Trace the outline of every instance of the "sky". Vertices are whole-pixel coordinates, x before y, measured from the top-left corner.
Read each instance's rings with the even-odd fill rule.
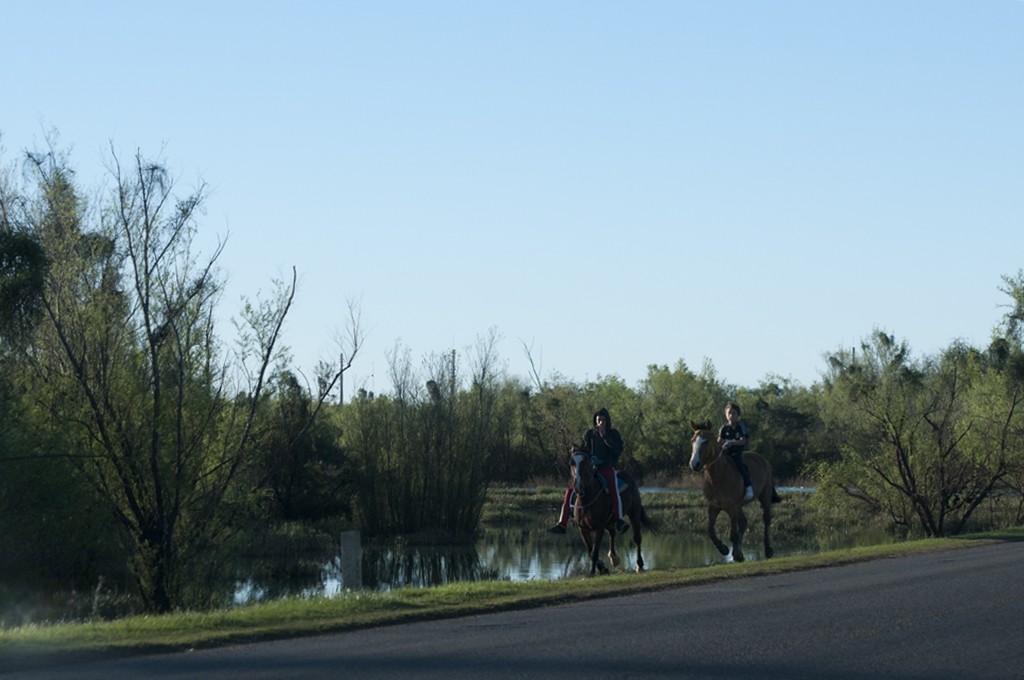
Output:
[[[1024,3],[1019,0],[695,1],[332,1],[0,2],[0,162],[7,167],[26,149],[41,149],[52,130],[86,186],[100,187],[112,152],[129,162],[136,153],[166,162],[183,194],[202,181],[210,188],[197,244],[208,256],[226,238],[219,267],[227,282],[222,307],[226,337],[243,298],[269,295],[274,280],[298,275],[298,292],[283,336],[298,370],[311,379],[318,360],[336,360],[354,303],[365,341],[345,379],[347,397],[357,388],[388,393],[391,358],[407,352],[415,367],[453,349],[468,358],[479,341],[494,335],[502,368],[529,381],[532,366],[543,379],[585,382],[615,376],[635,388],[652,365],[713,370],[723,383],[751,388],[771,378],[809,386],[821,380],[829,353],[857,345],[878,328],[904,340],[920,358],[960,341],[984,347],[1007,310],[1002,278],[1024,269]]]

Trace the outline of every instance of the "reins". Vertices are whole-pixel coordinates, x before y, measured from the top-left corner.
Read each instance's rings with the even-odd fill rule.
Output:
[[[701,461],[701,463],[705,469],[709,467],[717,462],[723,458],[722,451],[723,450],[714,445],[715,455],[713,459],[708,462]],[[708,449],[711,448],[712,440],[710,438],[706,439]]]
[[[588,503],[581,504],[578,502],[581,497],[584,497],[583,491],[587,491],[584,489],[580,492],[574,492],[574,499],[571,507],[575,510],[585,510],[598,502],[601,498],[601,494],[600,490],[594,494],[592,499]],[[601,486],[597,480],[594,472],[591,470],[590,482],[587,486]],[[579,479],[579,464],[574,465],[574,477]]]
[[[575,493],[575,498],[578,499],[573,502],[572,508],[578,510],[584,510],[588,508],[597,502],[600,498],[600,494],[595,495],[593,499],[587,503],[583,504],[578,504],[578,500],[581,494]]]

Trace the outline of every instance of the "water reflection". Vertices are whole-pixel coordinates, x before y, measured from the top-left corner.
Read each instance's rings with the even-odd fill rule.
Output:
[[[241,560],[237,570],[244,575],[237,579],[233,598],[235,604],[245,604],[294,596],[337,595],[343,588],[340,557],[335,554],[315,553],[274,559],[263,558],[250,561]]]
[[[363,579],[362,587],[378,590],[387,590],[408,586],[430,586],[462,581],[498,580],[502,575],[482,560],[476,546],[414,547],[397,545],[392,547],[364,547],[362,563]]]
[[[310,596],[333,596],[347,589],[365,588],[381,591],[410,586],[418,587],[440,585],[455,582],[500,580],[517,581],[564,579],[589,575],[590,568],[581,538],[574,530],[563,536],[552,535],[541,529],[526,530],[519,527],[485,529],[476,545],[451,547],[394,545],[384,546],[362,546],[362,583],[346,582],[338,554],[309,555],[280,564],[261,561],[236,589],[235,602],[245,603],[293,595]],[[730,557],[722,557],[704,535],[675,533],[644,533],[642,548],[647,569],[662,569],[700,567],[729,561]],[[821,550],[888,541],[884,535],[831,537],[823,543],[814,537],[775,539],[776,555],[817,552]],[[635,567],[635,547],[628,536],[617,541],[617,550],[623,561],[618,570],[633,571]],[[759,531],[749,533],[744,553],[748,560],[764,559]],[[607,544],[605,540],[602,551],[606,562]]]
[[[478,546],[482,561],[493,566],[505,578],[512,581],[543,579],[557,579],[589,574],[590,570],[589,559],[585,554],[582,540],[576,531],[571,531],[565,536],[557,536],[518,529],[490,529]],[[641,545],[646,569],[666,569],[705,566],[724,561],[722,557],[705,536],[676,533],[644,533]],[[619,570],[633,571],[636,564],[636,549],[631,540],[631,533],[616,540],[616,549],[622,561]],[[745,553],[748,559],[762,559],[762,546],[745,544]],[[606,539],[602,545],[602,558],[607,562],[608,543]]]
[[[276,560],[263,559],[242,567],[235,591],[235,602],[244,603],[290,596],[333,596],[347,589],[368,589],[386,591],[398,588],[441,585],[455,582],[501,580],[518,581],[564,579],[590,574],[589,561],[578,533],[572,530],[566,535],[551,535],[541,526],[524,527],[519,525],[484,529],[474,546],[415,546],[398,543],[387,545],[363,545],[355,549],[362,553],[352,570],[352,552],[344,553],[338,545],[319,553],[283,556]],[[644,532],[642,548],[647,569],[697,568],[731,560],[720,555],[702,531]],[[808,554],[826,550],[890,542],[892,538],[879,529],[862,528],[851,533],[831,532],[823,537],[797,531],[797,535],[772,532],[776,555]],[[743,546],[747,560],[763,560],[760,518],[752,518]],[[631,571],[635,568],[635,548],[629,535],[617,538],[617,549],[622,561],[618,570]],[[719,530],[724,537],[729,529],[720,519]],[[607,538],[601,552],[607,556]],[[795,493],[805,489],[787,489]]]

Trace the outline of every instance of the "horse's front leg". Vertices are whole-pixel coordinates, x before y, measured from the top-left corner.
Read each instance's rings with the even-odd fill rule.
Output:
[[[734,561],[742,563],[745,559],[742,549],[742,539],[747,527],[747,522],[745,514],[738,506],[730,515],[731,517],[730,541],[732,544],[732,556]]]
[[[710,539],[722,555],[729,555],[729,547],[720,540],[715,527],[717,518],[720,512],[720,508],[708,506],[708,518],[707,533]]]
[[[592,565],[591,566],[591,576],[595,576],[597,572],[604,574],[610,573],[608,569],[600,558],[600,550],[602,538],[604,531],[602,528],[594,531],[594,540],[590,553]]]
[[[591,559],[592,567],[591,575],[593,575],[595,566],[594,563],[594,545],[593,532],[590,528],[585,526],[581,523],[579,526],[580,535],[584,543],[586,550],[586,555]]]
[[[621,560],[616,550],[615,540],[616,528],[613,523],[606,528],[609,540],[609,546],[608,557],[610,562],[613,567],[617,567],[621,565]]]

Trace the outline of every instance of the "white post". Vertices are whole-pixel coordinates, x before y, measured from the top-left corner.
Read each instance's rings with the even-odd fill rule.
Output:
[[[353,590],[362,589],[363,585],[361,564],[362,558],[360,532],[356,530],[342,532],[340,538],[340,553],[342,588]]]

